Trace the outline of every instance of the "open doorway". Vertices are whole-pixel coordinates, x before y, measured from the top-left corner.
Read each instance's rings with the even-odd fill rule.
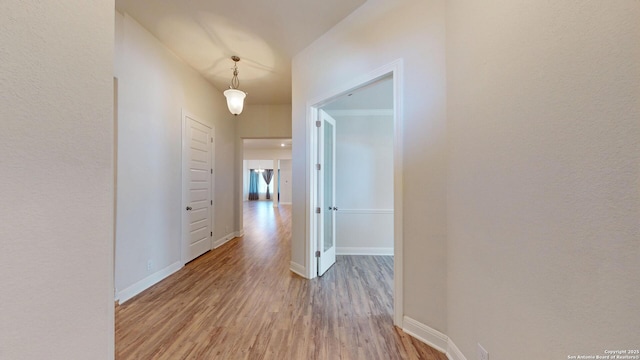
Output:
[[[391,75],[356,90],[321,108],[335,120],[336,126],[336,177],[335,191],[337,214],[336,232],[337,254],[354,255],[393,255],[393,91],[393,80]]]
[[[402,60],[397,60],[319,99],[309,101],[307,124],[309,145],[307,158],[309,187],[307,217],[308,258],[306,272],[308,278],[314,278],[327,269],[327,262],[323,255],[332,256],[332,246],[334,257],[341,243],[341,236],[337,230],[341,223],[349,225],[341,230],[352,231],[351,238],[366,241],[342,247],[341,251],[354,253],[359,249],[370,254],[374,251],[381,255],[389,252],[393,252],[394,324],[402,323],[402,165],[402,109],[401,98]],[[368,231],[379,225],[385,228],[381,233],[391,234],[392,241],[376,243],[365,243],[375,238]],[[340,152],[339,141],[343,142],[341,154],[352,153],[344,158],[336,159],[333,164],[326,163],[325,157],[335,156],[326,150],[333,146],[335,153]],[[346,219],[347,216],[363,218],[363,226],[351,226]],[[331,133],[332,126],[336,131],[332,141],[325,140]],[[375,184],[378,176],[386,177],[379,184]],[[379,150],[375,147],[376,142],[385,143]],[[345,171],[351,174],[341,179],[340,173]],[[327,171],[334,173],[334,180],[327,176]],[[376,222],[375,217],[385,218],[385,221]],[[377,117],[387,120],[378,122],[372,119]],[[325,193],[334,190],[334,197]],[[347,189],[358,187],[356,193]],[[370,141],[378,135],[382,136],[378,140]],[[343,124],[336,117],[344,117]],[[340,124],[345,132],[340,135]],[[349,125],[347,118],[355,121]],[[327,187],[327,180],[334,189]],[[345,201],[346,208],[339,203]],[[380,169],[375,168],[380,163]]]
[[[318,205],[320,212],[319,238],[321,255],[318,264],[318,276],[322,275],[335,260],[335,256],[327,252],[333,248],[336,255],[393,255],[394,214],[393,187],[393,78],[389,75],[346,94],[319,108],[318,138],[318,187]]]
[[[243,139],[242,184],[242,200],[243,206],[252,201],[269,202],[274,208],[283,205],[291,205],[292,190],[291,183],[292,179],[291,160],[292,156],[291,149],[291,139]]]

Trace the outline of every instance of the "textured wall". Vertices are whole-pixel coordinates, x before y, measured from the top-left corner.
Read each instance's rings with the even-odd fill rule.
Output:
[[[293,61],[293,198],[292,261],[300,265],[304,265],[307,252],[305,215],[307,194],[306,131],[306,106],[308,102],[342,87],[380,67],[402,58],[404,62],[404,137],[404,220],[404,314],[441,331],[446,331],[446,244],[445,175],[446,169],[445,102],[445,2],[437,0],[370,0],[344,20],[295,57]]]
[[[0,359],[113,359],[113,162],[113,1],[54,1],[44,2],[4,0],[0,3],[0,182],[0,336]]]
[[[475,359],[476,342],[482,343],[493,359],[567,359],[568,355],[602,355],[605,349],[637,349],[640,330],[640,107],[640,2],[632,0],[598,1],[472,1],[456,0],[448,2],[447,34],[448,126],[450,137],[448,204],[448,333],[469,359]]]

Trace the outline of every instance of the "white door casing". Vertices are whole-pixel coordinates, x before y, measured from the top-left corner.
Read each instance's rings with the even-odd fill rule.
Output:
[[[306,205],[305,218],[305,245],[306,255],[304,269],[295,268],[292,263],[291,271],[301,274],[310,279],[317,277],[317,264],[318,260],[315,256],[318,240],[318,224],[315,212],[316,199],[318,188],[315,164],[317,157],[317,140],[315,123],[318,119],[318,112],[322,107],[337,98],[376,81],[385,76],[393,75],[394,101],[394,170],[394,268],[393,315],[394,325],[402,327],[404,314],[403,303],[403,189],[403,93],[404,66],[402,59],[398,59],[366,74],[347,81],[339,87],[324,94],[308,100],[306,107],[307,112],[306,131],[307,154],[306,158],[307,170],[306,174],[308,191],[305,200]]]
[[[318,136],[318,164],[320,164],[318,171],[318,189],[317,208],[321,209],[318,215],[318,246],[317,250],[320,255],[318,261],[318,276],[322,276],[336,261],[336,249],[335,236],[336,232],[335,219],[335,214],[338,209],[335,202],[335,163],[336,133],[335,128],[336,124],[334,119],[321,109],[318,113],[320,126],[317,132]]]
[[[212,220],[213,198],[212,182],[213,176],[213,129],[186,112],[183,112],[183,139],[182,150],[183,154],[182,165],[183,190],[182,213],[182,262],[186,263],[212,249],[213,224]]]

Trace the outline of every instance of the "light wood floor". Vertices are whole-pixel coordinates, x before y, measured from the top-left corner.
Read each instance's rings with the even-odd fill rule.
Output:
[[[221,247],[198,258],[173,275],[124,304],[116,308],[116,359],[295,359],[413,359],[448,360],[445,356],[394,327],[392,323],[392,298],[393,258],[382,256],[338,256],[337,263],[321,278],[306,280],[289,271],[290,251],[290,206],[284,206],[275,209],[268,202],[249,202],[245,208],[244,220],[245,236],[233,240]]]

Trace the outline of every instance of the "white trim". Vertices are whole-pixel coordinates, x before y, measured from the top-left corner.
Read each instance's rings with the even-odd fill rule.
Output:
[[[389,65],[393,76],[394,98],[394,205],[394,290],[393,294],[394,318],[394,324],[398,326],[402,324],[404,314],[403,301],[403,280],[404,276],[403,255],[403,199],[404,195],[403,190],[403,178],[404,170],[403,155],[404,149],[403,134],[404,112],[403,99],[404,77],[404,69],[403,60],[400,59]]]
[[[446,354],[449,360],[467,360],[467,359],[464,355],[458,348],[453,341],[449,338],[448,343],[448,347],[447,352]]]
[[[188,163],[187,152],[187,143],[185,139],[186,135],[187,119],[188,113],[183,107],[181,115],[182,124],[181,125],[181,165],[180,163],[181,171],[181,227],[180,250],[180,259],[183,265],[186,264],[187,245],[187,229],[186,224],[188,220],[187,214],[184,210],[186,206],[186,200],[188,195],[187,184],[187,177],[186,164]]]
[[[233,232],[226,235],[221,238],[214,241],[213,244],[212,249],[216,249],[228,242],[236,238],[244,236],[244,230],[240,230],[240,231]]]
[[[281,202],[278,204],[283,205],[292,205],[292,202]]]
[[[184,266],[181,261],[177,261],[169,266],[154,273],[141,280],[125,289],[119,292],[117,297],[119,302],[121,305],[135,296],[141,293],[157,283],[171,275],[182,268]]]
[[[219,239],[215,240],[213,243],[212,249],[216,249],[233,239],[235,238],[235,233],[232,233],[228,234]]]
[[[407,316],[404,316],[402,328],[404,332],[424,343],[445,354],[449,360],[468,360],[451,339],[451,338],[444,334]]]
[[[317,156],[317,130],[314,122],[318,119],[318,109],[316,103],[312,102],[307,102],[306,141],[307,145],[306,151],[307,171],[306,192],[307,196],[306,201],[307,208],[305,219],[306,230],[305,237],[305,248],[307,256],[304,273],[308,279],[314,279],[317,275],[317,260],[315,256],[315,252],[317,244],[316,235],[317,229],[315,220],[314,222],[315,212],[314,206],[317,187],[317,178],[315,175],[315,167],[312,165],[316,162]]]
[[[329,114],[334,117],[346,117],[367,116],[394,116],[394,109],[351,109],[349,110],[324,110]]]
[[[214,244],[213,235],[215,232],[215,210],[217,206],[214,199],[215,197],[215,177],[216,173],[215,168],[215,127],[211,126],[209,135],[211,139],[210,145],[211,157],[211,166],[212,172],[210,176],[210,198],[211,202],[210,213],[210,220],[211,226],[210,230],[211,234],[211,245],[210,250],[214,250]]]
[[[403,323],[403,331],[424,343],[443,353],[446,353],[448,342],[448,337],[444,334],[409,317],[404,316]]]
[[[385,247],[336,247],[336,255],[366,255],[389,256],[393,256],[394,252],[392,247],[387,248]]]
[[[315,125],[319,108],[350,91],[372,83],[385,76],[392,75],[393,80],[394,112],[394,226],[394,266],[393,315],[394,325],[401,326],[404,314],[403,307],[403,193],[403,109],[404,66],[403,60],[401,58],[376,69],[362,77],[358,78],[327,94],[307,101],[306,106],[307,119],[305,133],[307,146],[305,150],[306,160],[306,186],[305,239],[305,273],[311,279],[316,277],[317,269],[317,262],[315,257],[316,233],[313,204],[316,191],[316,182],[314,173],[317,145],[314,136],[316,130]]]
[[[305,275],[305,267],[299,264],[292,261],[290,263],[290,271],[304,278],[308,278]]]
[[[342,213],[349,214],[392,214],[394,213],[394,209],[344,209],[340,208],[337,212],[338,215]]]

